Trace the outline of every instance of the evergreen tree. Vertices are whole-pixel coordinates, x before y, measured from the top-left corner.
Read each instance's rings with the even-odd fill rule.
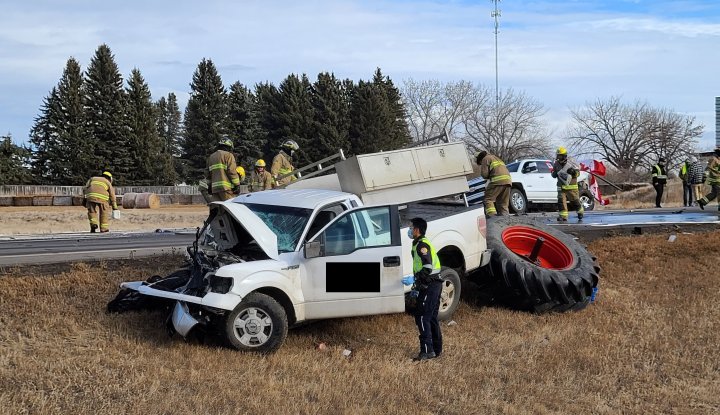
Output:
[[[390,149],[398,149],[407,146],[412,140],[407,122],[407,112],[399,90],[394,84],[390,78],[382,75],[380,68],[377,68],[373,78],[373,83],[382,90],[385,97],[388,114],[393,120],[393,126],[388,135],[386,143]]]
[[[60,142],[58,141],[57,126],[59,122],[59,101],[57,87],[53,87],[49,95],[44,98],[40,113],[36,118],[30,133],[30,138],[29,140],[33,147],[32,153],[33,157],[31,172],[35,183],[40,184],[59,184],[60,177],[62,173],[59,169],[55,161],[61,158],[62,150]]]
[[[310,141],[307,152],[311,160],[316,161],[340,150],[349,151],[350,147],[348,136],[349,120],[349,106],[348,93],[345,89],[347,84],[341,82],[331,73],[319,73],[317,81],[312,85],[311,96],[314,113],[313,127],[314,139]]]
[[[0,137],[0,185],[17,185],[30,184],[32,180],[31,173],[27,166],[31,155],[31,150],[23,146],[19,146],[14,144],[10,135]]]
[[[182,158],[187,164],[188,169],[186,179],[195,182],[205,177],[206,159],[216,148],[217,144],[224,133],[227,125],[227,95],[221,79],[213,62],[208,59],[202,59],[193,75],[191,86],[191,96],[185,111],[185,133],[182,145],[183,151]]]
[[[94,165],[93,144],[88,138],[85,120],[84,96],[83,89],[84,82],[80,65],[74,58],[69,58],[65,70],[58,85],[59,117],[57,127],[59,144],[61,143],[62,153],[56,161],[63,173],[59,177],[58,184],[73,185],[84,184],[88,177],[98,174]]]
[[[350,112],[350,121],[349,136],[352,154],[359,154],[391,150],[396,149],[388,139],[394,128],[394,120],[388,108],[386,95],[383,89],[374,83],[361,80],[353,90]]]
[[[115,184],[123,185],[134,163],[128,151],[128,125],[126,121],[126,99],[123,88],[123,81],[113,55],[109,47],[104,44],[99,46],[89,65],[86,73],[85,94],[85,118],[90,140],[94,148],[93,156],[96,162],[91,166],[96,173],[106,169],[111,171]]]
[[[300,147],[293,160],[296,167],[313,161],[308,151],[313,137],[313,119],[314,113],[310,93],[311,85],[305,73],[300,77],[292,73],[279,86],[279,103],[277,116],[279,139],[275,144],[278,148],[286,140],[291,139],[296,141]]]
[[[259,129],[255,98],[251,92],[243,85],[239,82],[236,82],[231,85],[228,97],[229,116],[228,119],[228,134],[235,139],[235,152],[237,156],[237,164],[243,166],[247,169],[251,169],[257,159],[262,157],[263,142]]]
[[[172,183],[174,176],[174,169],[171,156],[159,134],[157,126],[157,119],[149,88],[138,69],[133,69],[129,78],[126,92],[127,100],[127,120],[129,128],[128,135],[128,149],[132,164],[132,168],[127,177],[127,183],[135,185],[156,185]]]
[[[283,133],[281,129],[280,104],[280,93],[274,85],[268,82],[260,83],[255,86],[255,103],[259,130],[258,135],[263,143],[263,152],[265,161],[270,163],[272,159],[279,149],[283,138]]]
[[[170,155],[174,173],[167,177],[167,181],[175,184],[185,177],[183,164],[180,158],[182,154],[182,119],[175,93],[170,92],[167,98],[161,97],[155,105],[157,117],[157,126],[159,134],[163,143],[163,151]]]

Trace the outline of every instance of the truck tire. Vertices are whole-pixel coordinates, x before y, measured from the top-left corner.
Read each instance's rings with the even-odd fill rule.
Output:
[[[509,200],[509,208],[510,212],[520,215],[527,211],[527,199],[524,193],[520,189],[513,187],[510,192]]]
[[[559,312],[582,309],[588,305],[593,288],[597,286],[600,268],[595,259],[587,250],[570,236],[547,225],[536,223],[532,218],[514,217],[499,217],[488,220],[487,243],[492,252],[490,263],[491,274],[507,288],[512,307],[539,313],[554,311]],[[537,259],[540,263],[534,263],[528,258],[538,238],[545,239]]]
[[[461,281],[457,271],[452,268],[446,267],[442,267],[440,274],[443,280],[442,282],[443,286],[440,299],[438,318],[439,321],[446,321],[450,320],[459,305],[461,292]]]
[[[595,203],[595,199],[591,191],[587,189],[583,189],[580,193],[580,202],[583,206],[585,211],[591,211],[594,209]]]
[[[266,354],[275,352],[285,341],[288,331],[288,322],[285,310],[276,300],[269,296],[261,293],[250,293],[241,302],[227,317],[225,323],[225,334],[229,344],[237,350],[250,351]]]

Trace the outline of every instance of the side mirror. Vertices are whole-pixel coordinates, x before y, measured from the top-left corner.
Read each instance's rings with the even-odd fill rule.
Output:
[[[523,168],[522,172],[524,173],[528,173],[537,171],[537,164],[534,162],[529,162],[531,163],[527,163]]]
[[[319,240],[315,240],[313,241],[309,241],[305,243],[303,247],[304,249],[304,257],[309,259],[310,258],[314,258],[323,256],[323,243]]]

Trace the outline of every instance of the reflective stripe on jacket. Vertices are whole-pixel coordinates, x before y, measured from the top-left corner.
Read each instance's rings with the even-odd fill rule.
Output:
[[[661,166],[657,164],[653,166],[652,171],[652,180],[653,184],[666,184],[667,182],[667,174],[665,169],[664,166]]]
[[[707,175],[707,185],[720,185],[720,157],[715,156],[709,161],[706,169]]]
[[[413,263],[413,273],[415,274],[419,272],[422,268],[427,268],[431,270],[431,274],[439,274],[441,270],[441,265],[439,259],[433,246],[430,242],[426,237],[422,237],[413,243],[412,249]],[[422,259],[417,253],[417,245],[421,242],[427,244],[429,248],[432,261],[432,265],[428,264],[422,264]]]
[[[281,176],[290,173],[294,170],[291,159],[285,152],[281,150],[273,159],[270,171],[273,177],[277,180],[279,176]],[[293,175],[285,178],[278,181],[278,185],[283,185],[291,182],[297,179]]]
[[[110,203],[115,210],[117,206],[115,193],[111,183],[106,177],[101,176],[99,177],[92,177],[86,184],[84,191],[85,200],[86,199],[91,202],[100,203]]]
[[[249,190],[252,192],[267,190],[272,189],[273,180],[272,176],[268,171],[264,170],[260,175],[257,171],[253,171],[251,175],[251,180],[249,186]]]
[[[240,184],[240,177],[236,170],[237,167],[234,155],[232,153],[222,150],[218,150],[210,155],[207,160],[207,177],[210,183],[211,193],[231,190]]]
[[[512,179],[508,170],[504,162],[494,155],[488,154],[481,160],[480,167],[480,175],[490,182],[487,184],[498,185],[508,185],[512,184]]]
[[[572,163],[568,161],[563,165],[556,161],[553,165],[553,169],[552,176],[557,178],[557,186],[558,190],[578,190],[577,178],[579,177],[579,168]],[[568,171],[571,167],[575,169],[574,174],[570,175]]]

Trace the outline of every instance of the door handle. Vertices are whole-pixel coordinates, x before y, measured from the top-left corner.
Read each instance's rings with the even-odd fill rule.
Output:
[[[386,267],[395,267],[400,266],[400,257],[398,256],[392,256],[390,257],[384,257],[383,260],[383,266]]]

